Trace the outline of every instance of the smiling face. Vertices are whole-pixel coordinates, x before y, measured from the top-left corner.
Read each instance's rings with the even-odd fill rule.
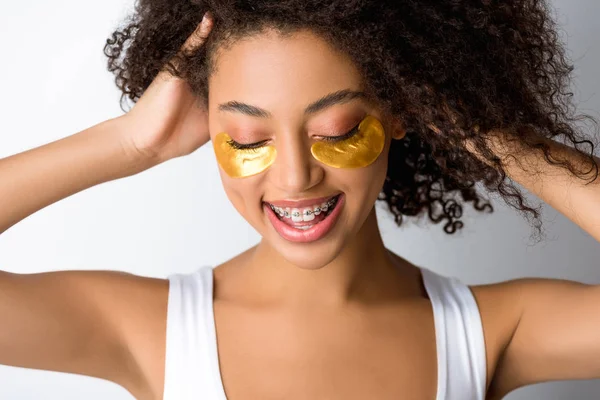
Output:
[[[215,71],[209,79],[209,127],[225,190],[234,207],[263,236],[263,244],[271,247],[291,263],[304,268],[318,268],[332,261],[357,235],[370,213],[385,180],[391,129],[386,118],[364,93],[362,77],[350,59],[336,51],[326,42],[309,31],[300,31],[288,37],[270,32],[239,41],[218,53],[215,62]]]

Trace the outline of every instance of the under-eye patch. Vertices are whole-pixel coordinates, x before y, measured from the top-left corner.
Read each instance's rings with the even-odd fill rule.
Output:
[[[319,141],[312,145],[311,152],[315,159],[329,166],[337,168],[358,168],[365,167],[373,163],[383,151],[385,140],[385,131],[379,120],[372,116],[366,116],[354,130],[340,137]],[[233,178],[242,178],[252,176],[263,172],[274,163],[277,152],[274,146],[255,146],[251,148],[240,148],[227,133],[223,132],[216,135],[213,141],[213,145],[217,160],[219,164],[226,174]]]
[[[216,135],[213,141],[213,145],[216,157],[219,164],[226,174],[233,178],[242,178],[251,176],[262,172],[272,165],[276,157],[276,149],[272,146],[266,146],[244,149],[239,149],[232,146],[233,141],[229,135],[223,132]]]
[[[356,133],[349,138],[337,141],[320,141],[314,144],[311,148],[311,152],[314,158],[326,165],[337,168],[359,168],[368,166],[376,160],[382,152],[385,144],[385,134],[384,129],[379,120],[372,116],[368,115],[359,125]]]

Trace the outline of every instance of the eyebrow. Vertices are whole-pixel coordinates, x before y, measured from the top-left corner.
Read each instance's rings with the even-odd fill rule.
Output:
[[[357,98],[367,98],[366,93],[362,91],[356,91],[348,89],[345,89],[328,94],[307,106],[303,113],[306,115],[314,114],[334,105],[346,103]],[[228,101],[230,102],[220,104],[218,108],[219,111],[241,113],[252,117],[265,118],[271,118],[272,114],[268,111],[264,109],[248,104],[237,101]]]

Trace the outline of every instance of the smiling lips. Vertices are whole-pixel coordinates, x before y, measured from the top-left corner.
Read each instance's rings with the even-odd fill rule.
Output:
[[[289,201],[265,202],[263,207],[271,223],[279,235],[288,240],[294,242],[310,242],[318,240],[327,234],[334,225],[341,211],[344,201],[344,194],[334,196],[300,201]]]

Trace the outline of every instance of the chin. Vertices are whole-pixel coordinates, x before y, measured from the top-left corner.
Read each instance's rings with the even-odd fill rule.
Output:
[[[338,254],[326,253],[317,254],[313,253],[302,252],[298,252],[298,254],[286,254],[281,256],[288,262],[301,269],[310,270],[317,270],[325,267],[332,262],[336,258]]]
[[[342,252],[347,241],[345,237],[335,230],[326,237],[316,242],[304,244],[289,242],[279,236],[269,241],[273,249],[279,253],[281,257],[296,267],[308,270],[317,270],[325,267],[336,259]]]

